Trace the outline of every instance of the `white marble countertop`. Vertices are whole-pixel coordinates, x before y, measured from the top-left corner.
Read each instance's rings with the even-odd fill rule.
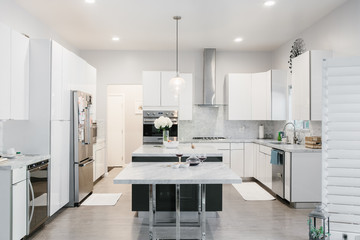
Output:
[[[187,140],[181,141],[179,142],[189,144],[194,143],[196,147],[196,143],[256,143],[273,148],[274,148],[288,152],[299,153],[320,153],[323,151],[320,149],[314,149],[306,148],[305,145],[301,144],[302,145],[296,144],[275,144],[271,142],[277,142],[277,140],[273,139],[236,139],[228,138],[230,139],[212,140]]]
[[[50,155],[22,155],[11,159],[9,159],[5,161],[0,162],[0,170],[10,170],[23,167],[31,164],[45,160],[50,159]]]
[[[143,145],[141,146],[132,153],[133,158],[134,157],[147,156],[147,157],[156,156],[171,157],[175,157],[177,152],[178,153],[182,153],[184,157],[189,156],[192,154],[196,154],[205,153],[209,157],[221,157],[222,153],[220,152],[212,146],[211,145],[207,146],[202,146],[197,147],[194,149],[191,148],[191,144],[187,143],[182,144],[181,142],[178,147],[179,148],[166,148],[162,145]]]
[[[114,184],[224,184],[241,183],[242,179],[223,163],[219,162],[206,162],[201,165],[195,166],[191,166],[187,168],[173,168],[170,166],[174,163],[154,162],[149,163],[143,162],[132,162],[113,179]]]

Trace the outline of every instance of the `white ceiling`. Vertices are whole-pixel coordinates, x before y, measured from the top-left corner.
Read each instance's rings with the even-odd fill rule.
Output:
[[[345,2],[347,0],[277,0],[276,5],[270,8],[263,5],[264,0],[96,0],[96,4],[88,4],[81,0],[14,0],[22,7],[54,30],[58,35],[78,49],[129,50],[173,50],[175,46],[175,21],[171,18],[176,15],[182,16],[179,25],[180,50],[188,50],[201,49],[207,47],[214,47],[220,50],[255,51],[265,51],[275,49],[289,40],[295,37],[301,32]],[[114,43],[111,39],[114,35],[119,36],[121,40]],[[232,42],[237,37],[241,37],[245,40],[240,43]]]

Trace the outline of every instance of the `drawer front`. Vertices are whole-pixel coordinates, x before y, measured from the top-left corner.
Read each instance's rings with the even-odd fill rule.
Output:
[[[270,155],[271,155],[271,152],[272,148],[266,146],[260,145],[259,151],[265,154]]]
[[[199,146],[203,146],[207,147],[205,146],[214,147],[216,149],[220,150],[224,150],[225,149],[230,150],[230,143],[215,143],[210,142],[206,143],[193,143],[196,149],[197,146],[201,147]]]
[[[244,143],[231,143],[231,150],[240,150],[244,149]]]
[[[14,184],[18,182],[22,181],[26,179],[26,166],[24,166],[24,167],[13,169],[12,174],[12,184]]]

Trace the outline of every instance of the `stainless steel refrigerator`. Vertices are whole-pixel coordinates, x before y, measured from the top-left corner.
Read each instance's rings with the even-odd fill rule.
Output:
[[[71,121],[71,146],[70,179],[70,199],[69,206],[79,206],[82,200],[84,200],[88,195],[92,193],[93,187],[93,148],[92,125],[92,121],[90,115],[92,103],[92,98],[90,94],[78,91],[73,91],[71,105],[72,105],[71,114],[72,112]]]

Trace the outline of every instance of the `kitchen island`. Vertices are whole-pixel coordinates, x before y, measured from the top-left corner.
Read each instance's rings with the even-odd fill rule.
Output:
[[[176,189],[175,201],[176,207],[176,239],[180,239],[180,230],[181,188],[190,185],[197,185],[199,197],[197,200],[198,223],[192,223],[200,225],[201,233],[200,239],[206,239],[206,215],[205,215],[207,200],[206,194],[208,189],[209,184],[225,184],[240,183],[243,181],[235,173],[221,162],[205,162],[204,164],[194,167],[173,169],[167,162],[133,162],[124,169],[114,180],[115,184],[148,184],[148,198],[149,220],[149,239],[155,239],[153,225],[157,224],[156,219],[156,213],[158,210],[158,200],[156,191],[159,186],[170,184],[174,184]]]
[[[185,162],[188,157],[192,154],[199,155],[197,154],[206,153],[207,157],[206,162],[222,162],[222,153],[211,146],[200,146],[193,149],[191,148],[191,144],[179,144],[178,148],[166,148],[162,145],[143,145],[133,152],[132,157],[132,162],[178,162],[178,157],[176,157],[176,153],[182,153],[183,155],[180,161]],[[163,184],[158,186],[156,190],[157,207],[156,205],[157,211],[167,213],[175,211],[175,184]],[[140,216],[149,211],[149,195],[148,197],[149,188],[149,184],[132,184],[132,211],[138,211]],[[181,188],[181,211],[194,212],[198,211],[198,204],[199,192],[197,184],[187,184]],[[206,211],[213,212],[222,211],[222,184],[210,184],[207,189],[206,198],[207,202]],[[194,166],[193,168],[199,168],[202,166]]]

